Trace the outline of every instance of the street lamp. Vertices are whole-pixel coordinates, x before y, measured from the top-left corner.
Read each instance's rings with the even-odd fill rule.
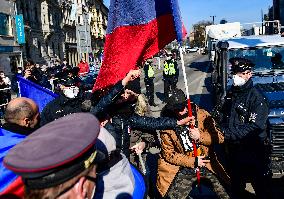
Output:
[[[212,17],[213,21],[212,19],[213,22],[213,26],[214,25],[215,19],[216,16],[214,15],[209,17]]]

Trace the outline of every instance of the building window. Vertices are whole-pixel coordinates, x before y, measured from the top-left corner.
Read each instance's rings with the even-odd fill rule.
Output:
[[[52,44],[53,56],[55,56],[55,46],[53,42]]]
[[[35,15],[34,16],[36,24],[39,24],[38,14],[37,7],[36,5],[34,9],[34,13]]]
[[[10,29],[9,15],[8,15],[1,13],[0,14],[0,35],[9,35],[10,31],[9,29]]]
[[[30,46],[27,44],[25,45],[26,49],[26,56],[29,60],[31,58],[30,53]]]
[[[46,41],[46,53],[49,57],[50,56],[49,51],[48,41],[47,43]]]
[[[38,41],[38,46],[39,56],[42,57],[41,43]]]

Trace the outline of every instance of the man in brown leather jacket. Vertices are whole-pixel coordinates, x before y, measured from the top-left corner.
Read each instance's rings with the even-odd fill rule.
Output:
[[[223,136],[215,126],[214,121],[211,117],[205,110],[201,109],[193,104],[192,107],[197,122],[193,121],[196,127],[192,129],[184,127],[179,127],[174,130],[161,131],[161,141],[162,149],[160,158],[158,164],[158,174],[157,187],[163,198],[176,198],[183,199],[191,198],[193,193],[193,187],[197,180],[195,171],[195,167],[199,167],[201,172],[201,184],[206,184],[210,186],[220,199],[229,198],[229,197],[216,175],[218,173],[222,181],[229,182],[229,178],[226,173],[223,167],[219,162],[210,148],[200,145],[197,146],[198,157],[193,157],[193,148],[192,141],[193,139],[204,144],[211,145],[213,143],[223,143]],[[174,117],[180,119],[188,115],[187,110],[186,98],[182,90],[176,90],[170,98],[167,104],[162,111],[161,115]],[[209,161],[204,157],[210,157]]]

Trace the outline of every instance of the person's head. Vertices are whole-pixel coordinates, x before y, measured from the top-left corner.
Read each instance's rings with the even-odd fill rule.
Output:
[[[29,68],[32,69],[35,67],[35,63],[31,60],[27,61],[29,62]]]
[[[6,123],[11,123],[19,125],[25,127],[35,128],[39,123],[39,119],[40,115],[39,113],[39,109],[36,103],[31,99],[23,97],[19,97],[21,98],[16,98],[11,100],[8,104],[5,111],[4,118]]]
[[[141,93],[140,78],[137,78],[132,81],[128,82],[128,83],[125,87],[125,91],[126,92],[122,93],[121,97],[122,101],[124,101],[133,102],[137,100],[137,98]]]
[[[245,84],[252,76],[252,68],[253,68],[255,64],[254,64],[249,60],[244,58],[234,57],[236,58],[232,58],[228,61],[230,62],[232,66],[231,69],[233,76],[233,85],[236,86],[241,86]]]
[[[188,113],[187,106],[187,101],[186,97],[184,93],[181,89],[175,89],[172,93],[172,94],[169,98],[166,105],[165,106],[162,111],[162,115],[169,117],[174,117],[180,119],[181,119],[187,116],[187,111]]]
[[[103,161],[106,157],[104,153],[97,149],[96,144],[98,140],[98,135],[100,131],[100,124],[96,117],[88,113],[75,113],[56,120],[38,129],[32,134],[25,138],[25,140],[18,144],[9,151],[3,162],[6,167],[22,177],[25,188],[25,199],[37,199],[39,198],[52,199],[56,198],[61,199],[69,198],[70,199],[79,199],[92,198],[95,191],[96,165]]]
[[[172,59],[176,59],[177,57],[177,52],[176,51],[172,51],[171,57]]]
[[[47,70],[47,66],[46,65],[42,65],[41,67],[41,71],[44,72],[48,71]]]
[[[67,62],[66,58],[64,58],[62,63],[65,65],[67,64]]]
[[[60,62],[62,62],[58,59],[56,59],[55,64],[56,66],[60,65]]]
[[[5,78],[5,74],[4,71],[0,71],[0,76],[1,78]]]
[[[80,91],[79,87],[76,84],[75,80],[72,78],[67,77],[65,78],[60,80],[59,85],[61,91],[64,95],[66,97],[72,99],[72,98],[76,98],[78,95]]]
[[[20,74],[22,73],[22,67],[17,67],[17,73]]]

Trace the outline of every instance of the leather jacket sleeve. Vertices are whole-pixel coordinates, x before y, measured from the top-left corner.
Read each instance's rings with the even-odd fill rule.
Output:
[[[107,110],[108,106],[112,104],[121,93],[123,91],[124,87],[122,84],[122,81],[119,81],[119,82],[115,84],[108,94],[101,99],[96,106],[92,106],[91,110],[90,111],[93,115],[97,115],[97,114],[105,112]]]
[[[156,118],[152,117],[140,116],[136,114],[133,114],[128,120],[131,127],[131,128],[139,130],[153,130],[153,131],[157,130],[161,130],[174,129],[177,125],[177,120],[173,118],[163,117]]]

